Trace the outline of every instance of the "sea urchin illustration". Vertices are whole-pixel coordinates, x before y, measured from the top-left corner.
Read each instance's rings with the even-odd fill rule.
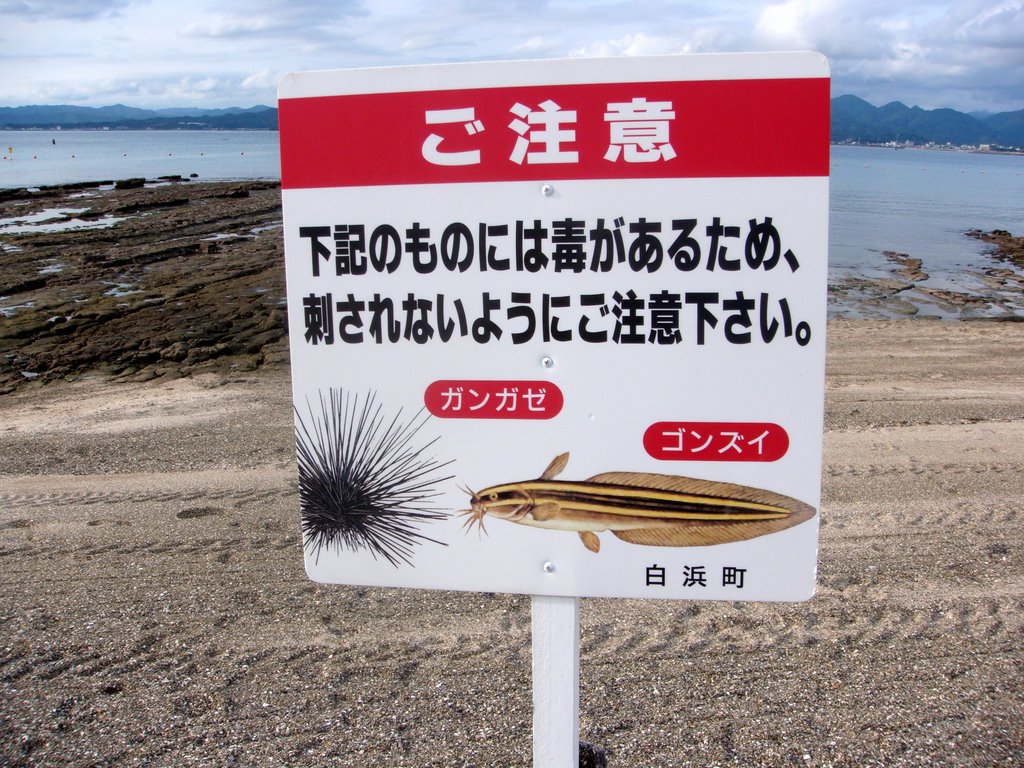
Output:
[[[452,477],[438,477],[438,471],[452,462],[440,462],[426,454],[437,438],[417,447],[413,441],[430,416],[421,410],[407,424],[401,421],[401,409],[389,421],[372,392],[362,399],[333,388],[326,395],[320,393],[319,414],[307,400],[309,424],[296,409],[296,433],[302,526],[306,549],[318,558],[322,550],[369,550],[375,559],[380,555],[397,568],[402,562],[411,565],[414,547],[423,541],[444,544],[419,532],[420,524],[447,518],[448,514],[433,507],[432,499],[438,496],[437,486]]]

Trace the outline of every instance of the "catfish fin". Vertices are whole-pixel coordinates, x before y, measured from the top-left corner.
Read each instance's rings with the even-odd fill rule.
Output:
[[[807,519],[784,518],[770,521],[749,521],[730,523],[682,523],[665,526],[624,530],[612,530],[613,534],[620,539],[629,543],[652,546],[671,546],[675,547],[710,546],[748,540],[787,529]]]
[[[556,502],[544,502],[533,507],[529,512],[530,516],[537,521],[546,521],[555,518],[560,512],[560,505]]]
[[[579,536],[585,547],[590,551],[596,553],[600,551],[600,540],[594,532],[590,531],[580,531]]]
[[[565,468],[569,459],[569,453],[565,452],[556,456],[550,463],[538,479],[544,480],[548,480],[552,479],[561,473]]]
[[[679,476],[637,472],[608,472],[595,475],[586,481],[594,483],[647,488],[694,495],[751,502],[781,507],[795,514],[800,518],[799,523],[814,516],[814,508],[794,498],[763,489],[732,483],[705,480]]]

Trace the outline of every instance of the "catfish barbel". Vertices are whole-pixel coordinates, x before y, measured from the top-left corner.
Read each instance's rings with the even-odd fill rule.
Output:
[[[477,493],[470,492],[471,503],[464,529],[475,525],[483,532],[485,515],[537,528],[577,532],[588,551],[600,551],[599,532],[610,531],[618,538],[633,544],[682,547],[715,545],[747,540],[784,530],[813,518],[817,510],[802,501],[770,491],[737,484],[650,473],[628,472],[606,472],[582,481],[554,480],[568,464],[569,453],[558,454],[538,479],[494,485]]]

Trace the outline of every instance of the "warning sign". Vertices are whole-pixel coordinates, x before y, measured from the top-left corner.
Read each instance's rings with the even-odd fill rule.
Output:
[[[816,54],[753,54],[499,63],[296,74],[282,80],[279,102],[288,304],[303,532],[308,575],[326,582],[557,595],[799,601],[814,592],[819,518],[827,255],[829,87],[827,62]]]

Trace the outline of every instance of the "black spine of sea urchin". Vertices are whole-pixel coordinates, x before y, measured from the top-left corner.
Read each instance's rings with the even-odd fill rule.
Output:
[[[423,541],[444,544],[419,532],[419,524],[446,518],[448,514],[433,508],[431,500],[440,494],[435,487],[453,476],[437,477],[438,471],[452,462],[440,462],[425,455],[437,438],[417,448],[412,442],[429,417],[422,408],[408,424],[400,421],[401,411],[388,421],[372,393],[361,399],[332,388],[326,398],[321,391],[319,415],[307,401],[310,423],[306,423],[297,409],[296,433],[302,525],[305,547],[318,558],[321,550],[369,550],[376,559],[379,555],[397,567],[403,562],[410,565],[414,546]]]

